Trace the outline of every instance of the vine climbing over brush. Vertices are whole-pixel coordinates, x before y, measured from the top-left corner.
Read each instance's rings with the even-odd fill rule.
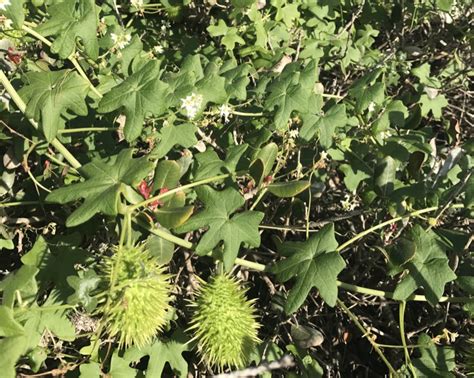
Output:
[[[287,376],[450,376],[472,373],[474,337],[468,327],[474,310],[472,241],[473,175],[470,100],[471,9],[461,2],[440,0],[408,2],[370,1],[243,0],[209,1],[170,0],[0,0],[0,144],[3,157],[0,185],[0,363],[4,377],[26,376],[135,377],[279,374]]]

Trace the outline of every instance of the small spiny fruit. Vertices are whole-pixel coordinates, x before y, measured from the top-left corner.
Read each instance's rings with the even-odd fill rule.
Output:
[[[170,276],[164,272],[164,268],[156,264],[156,260],[149,251],[140,246],[118,248],[116,253],[105,261],[104,268],[105,277],[110,287],[113,280],[115,282],[109,293],[110,299],[102,310],[106,328],[110,336],[118,336],[119,345],[128,347],[133,344],[140,348],[151,342],[155,334],[163,329],[168,320],[168,313],[171,308],[171,289]]]
[[[256,320],[255,310],[253,306],[254,300],[246,300],[245,291],[235,279],[228,275],[222,274],[211,277],[208,283],[202,282],[196,301],[192,304],[194,312],[189,330],[193,331],[198,350],[208,367],[217,366],[221,372],[226,367],[243,368],[247,363],[250,355],[256,344],[260,341],[257,335],[260,325]]]

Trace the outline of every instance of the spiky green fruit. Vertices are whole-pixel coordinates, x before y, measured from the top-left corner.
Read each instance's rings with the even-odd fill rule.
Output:
[[[204,361],[209,367],[216,366],[221,370],[227,367],[243,368],[249,360],[249,356],[256,344],[260,341],[257,335],[260,325],[256,320],[256,314],[253,306],[254,300],[246,300],[245,291],[235,279],[228,275],[218,275],[210,278],[208,283],[203,282],[197,293],[197,300],[193,303],[194,313],[189,330],[194,333],[194,339],[197,343],[197,348]]]
[[[110,287],[113,281],[113,286],[109,290],[110,299],[103,310],[103,318],[106,323],[106,328],[110,336],[118,338],[120,346],[129,346],[133,344],[140,348],[151,342],[155,334],[163,329],[168,320],[168,312],[171,308],[171,289],[170,276],[164,272],[164,268],[158,265],[155,258],[145,249],[141,247],[123,247],[113,256],[105,261],[104,271]]]

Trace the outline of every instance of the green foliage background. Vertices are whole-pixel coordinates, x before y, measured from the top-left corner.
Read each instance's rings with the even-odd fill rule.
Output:
[[[248,297],[254,299],[260,322],[260,345],[248,353],[252,364],[277,360],[289,353],[295,362],[285,374],[292,376],[446,376],[473,373],[471,316],[474,308],[472,237],[473,188],[472,89],[473,6],[469,1],[441,0],[394,1],[374,0],[155,0],[0,0],[0,144],[3,157],[0,185],[0,298],[0,370],[3,377],[34,374],[90,377],[197,376],[214,373],[201,360],[188,329],[197,276],[206,280],[212,273],[226,271],[244,281]],[[173,297],[166,328],[149,346],[120,348],[116,338],[107,337],[108,319],[102,316],[117,282],[104,282],[100,267],[117,249],[140,243],[172,275]]]

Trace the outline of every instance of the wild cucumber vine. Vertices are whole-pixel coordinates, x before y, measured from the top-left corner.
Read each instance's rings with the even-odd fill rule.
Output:
[[[285,375],[314,377],[338,375],[446,376],[473,371],[468,324],[473,312],[473,260],[469,250],[473,199],[472,150],[470,100],[471,9],[463,2],[442,0],[394,1],[225,0],[221,1],[159,0],[0,0],[0,104],[3,163],[0,185],[0,243],[2,250],[0,293],[0,363],[3,375],[143,376],[200,375],[258,365],[264,370],[291,354]],[[358,342],[369,342],[374,353],[363,354]]]

